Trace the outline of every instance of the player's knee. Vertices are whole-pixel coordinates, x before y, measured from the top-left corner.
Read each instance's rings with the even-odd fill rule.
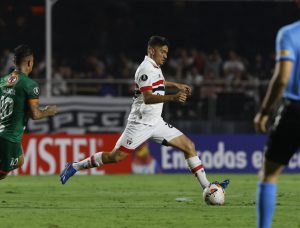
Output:
[[[17,168],[21,167],[24,163],[24,157],[22,156],[20,156],[18,160],[17,167]]]
[[[277,182],[278,178],[279,175],[275,172],[270,172],[269,170],[263,169],[259,172],[259,178],[262,182],[275,183]]]
[[[195,144],[191,141],[189,141],[188,146],[189,150],[191,151],[195,151]]]
[[[277,183],[278,179],[278,176],[280,176],[276,173],[274,173],[262,172],[261,179],[263,182],[273,183]]]
[[[271,175],[273,176],[265,176],[262,178],[262,182],[269,183],[277,183],[278,179],[278,176]]]
[[[267,159],[266,159],[262,169],[261,181],[266,182],[273,183],[277,183],[279,176],[282,171],[284,167],[284,165],[273,162]]]
[[[190,140],[188,140],[185,145],[185,152],[190,155],[196,155],[195,146],[195,144]]]

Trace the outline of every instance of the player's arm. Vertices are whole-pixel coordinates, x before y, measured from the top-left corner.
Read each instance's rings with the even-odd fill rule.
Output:
[[[267,90],[267,92],[262,103],[261,107],[254,120],[254,123],[256,131],[260,133],[264,133],[267,131],[266,127],[270,112],[274,106],[279,100],[282,95],[284,90],[288,83],[293,66],[293,61],[289,60],[282,60],[277,62],[275,66],[275,70]]]
[[[187,95],[191,95],[192,89],[191,87],[185,84],[177,83],[169,81],[165,81],[165,86],[170,87],[174,87],[178,89],[179,91],[187,93]]]
[[[147,90],[143,91],[143,96],[145,105],[146,104],[151,104],[162,103],[172,101],[176,101],[181,103],[185,103],[185,102],[187,98],[187,94],[181,91],[175,94],[169,95],[157,95],[153,94],[151,90]]]
[[[28,99],[29,106],[30,116],[33,120],[37,120],[42,119],[46,117],[53,116],[58,112],[57,106],[55,105],[50,105],[43,108],[40,107],[38,99],[30,99],[29,101]]]

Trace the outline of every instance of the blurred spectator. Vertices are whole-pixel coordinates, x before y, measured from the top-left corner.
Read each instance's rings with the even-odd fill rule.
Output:
[[[135,72],[138,66],[138,63],[133,61],[130,57],[126,54],[122,52],[118,56],[116,63],[114,67],[114,72],[115,78],[126,79],[132,80],[135,74]],[[120,95],[127,96],[133,96],[135,87],[135,85],[130,83],[131,84],[125,84],[119,85],[119,88],[122,88],[122,94],[116,94],[120,96],[122,96]]]
[[[7,74],[11,72],[14,68],[14,54],[7,48],[3,50],[0,56],[0,75],[2,76]]]
[[[9,41],[9,32],[7,30],[7,26],[8,28],[7,24],[6,24],[4,19],[0,17],[0,44],[6,44],[7,42],[8,39]]]
[[[71,79],[72,75],[72,70],[70,66],[60,66],[56,72],[54,73],[53,80],[54,82],[52,88],[53,95],[59,96],[60,95],[68,95],[69,93],[68,85],[66,81],[66,79]]]
[[[89,77],[92,78],[105,78],[107,75],[105,68],[106,68],[104,62],[97,57],[96,55],[92,54],[93,55],[89,55],[86,60],[87,72],[86,72]]]
[[[267,76],[265,63],[263,57],[260,53],[257,53],[254,58],[253,62],[250,65],[249,72],[256,78],[260,80],[264,80],[267,79]]]
[[[207,71],[203,78],[203,82],[201,87],[200,96],[202,99],[209,98],[216,98],[216,94],[223,91],[223,83],[222,83],[219,81],[215,80],[216,78],[214,74],[214,71]]]
[[[138,63],[137,63],[133,61],[124,53],[120,53],[118,61],[118,76],[116,77],[125,78],[129,78],[131,79],[133,77],[138,66]]]
[[[167,63],[165,63],[163,67],[168,69],[165,69],[165,75],[168,75],[169,80],[170,80],[176,77],[176,75],[181,75],[182,71],[182,65],[180,61],[180,50],[179,48],[175,48],[174,53],[173,55],[170,55],[169,54]]]
[[[180,51],[180,55],[179,59],[181,66],[182,64],[183,69],[186,69],[192,66],[195,62],[195,58],[197,59],[199,56],[197,51],[194,51],[195,56],[191,55],[188,51],[187,49],[183,48],[181,48]],[[201,67],[202,69],[202,66]]]
[[[200,86],[200,85],[203,80],[203,76],[199,73],[198,68],[196,66],[192,67],[189,71],[188,69],[186,76],[185,83],[191,86],[192,88],[196,86]]]
[[[202,74],[204,73],[205,65],[206,67],[205,57],[205,53],[203,51],[199,51],[195,48],[194,47],[191,51],[191,55],[193,58],[194,65],[199,73]]]
[[[185,83],[191,86],[193,91],[191,96],[187,105],[189,107],[185,110],[187,113],[185,116],[187,115],[189,118],[198,118],[197,112],[198,112],[200,107],[199,104],[200,104],[199,93],[200,87],[203,80],[203,75],[200,74],[197,67],[196,66],[192,66],[186,73],[186,78],[184,82]]]
[[[214,50],[213,52],[209,53],[209,54],[206,60],[205,68],[205,72],[214,75],[214,78],[219,79],[220,77],[220,72],[222,64],[222,59],[218,50]]]
[[[113,83],[114,78],[112,75],[107,72],[106,71],[106,67],[103,61],[99,59],[96,55],[89,55],[87,59],[87,64],[90,70],[88,76],[89,74],[91,78],[100,79],[107,79],[108,82],[103,83],[98,84],[98,91],[96,95],[105,96],[115,96],[116,94],[115,85],[111,83],[109,83],[109,81],[112,81]],[[95,84],[92,84],[92,86],[95,86]]]
[[[227,58],[224,62],[223,68],[224,74],[225,87],[226,85],[225,90],[230,91],[233,89],[232,87],[238,88],[239,83],[241,80],[243,72],[244,74],[245,68],[244,63],[242,62],[240,57],[239,57],[235,51],[231,50],[228,54],[228,60]]]
[[[227,58],[224,62],[223,68],[225,76],[226,77],[231,77],[233,78],[238,75],[242,74],[242,73],[245,69],[245,67],[243,63],[240,59],[240,58],[236,53],[235,51],[231,50],[228,54],[228,60]]]
[[[37,73],[36,78],[41,79],[45,79],[46,77],[46,63],[44,58],[40,61],[39,62],[37,58],[36,60],[35,67],[34,67],[37,71]],[[53,62],[55,62],[54,59]]]

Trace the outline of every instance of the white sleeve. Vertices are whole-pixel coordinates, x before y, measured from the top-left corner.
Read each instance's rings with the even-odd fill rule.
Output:
[[[138,86],[140,91],[143,92],[147,90],[152,90],[153,77],[154,73],[151,70],[144,68],[137,73],[136,79],[136,83]]]

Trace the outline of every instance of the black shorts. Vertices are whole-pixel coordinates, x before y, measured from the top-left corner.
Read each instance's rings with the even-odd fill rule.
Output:
[[[287,165],[292,156],[296,153],[300,146],[300,101],[284,100],[278,111],[276,116],[271,130],[268,139],[265,151],[265,157],[269,160],[280,164]]]
[[[21,143],[19,142],[12,142],[0,137],[0,174],[5,174],[17,168],[18,161],[20,156],[24,153],[22,153]]]

